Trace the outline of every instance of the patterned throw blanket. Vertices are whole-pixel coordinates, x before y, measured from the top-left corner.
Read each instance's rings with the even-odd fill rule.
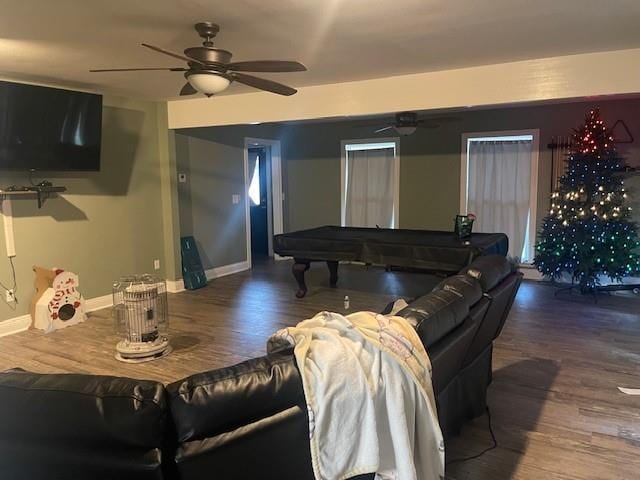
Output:
[[[431,380],[431,364],[423,345],[413,327],[404,318],[367,312],[360,312],[345,316],[336,313],[322,312],[296,326],[277,331],[268,341],[268,352],[293,344],[309,412],[310,444],[314,473],[317,480],[338,480],[376,471],[378,479],[417,480],[439,480],[444,478],[444,444],[437,417],[435,400]]]

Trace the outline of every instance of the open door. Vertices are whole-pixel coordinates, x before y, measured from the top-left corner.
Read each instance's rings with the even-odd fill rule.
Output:
[[[251,251],[252,259],[256,260],[261,258],[265,258],[269,256],[269,221],[270,217],[269,212],[271,203],[268,195],[267,168],[268,161],[267,148],[263,146],[248,149],[250,180],[248,193],[250,205]]]

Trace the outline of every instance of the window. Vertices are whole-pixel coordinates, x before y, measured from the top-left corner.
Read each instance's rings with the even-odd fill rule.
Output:
[[[399,162],[398,139],[357,140],[342,141],[341,181],[341,226],[397,228],[398,224]]]
[[[509,237],[509,255],[520,259],[521,263],[530,263],[533,259],[534,251],[536,219],[538,152],[538,130],[531,131],[499,132],[463,135],[462,156],[460,209],[462,213],[474,213],[477,217],[474,226],[474,231],[483,232],[503,232]]]
[[[248,194],[252,205],[259,206],[261,201],[260,182],[260,161],[259,156],[256,155],[255,162],[248,191]]]

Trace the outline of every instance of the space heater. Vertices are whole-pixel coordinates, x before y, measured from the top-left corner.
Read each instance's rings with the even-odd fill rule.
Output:
[[[113,310],[117,333],[123,338],[116,345],[116,359],[130,363],[138,363],[152,360],[167,355],[171,350],[166,331],[168,324],[167,294],[165,281],[151,275],[137,275],[122,278],[113,284]]]

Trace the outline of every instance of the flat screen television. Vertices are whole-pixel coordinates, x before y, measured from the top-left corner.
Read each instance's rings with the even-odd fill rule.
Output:
[[[102,118],[102,96],[98,95],[54,88],[0,81],[0,170],[73,171],[99,171],[100,165],[101,128]]]

